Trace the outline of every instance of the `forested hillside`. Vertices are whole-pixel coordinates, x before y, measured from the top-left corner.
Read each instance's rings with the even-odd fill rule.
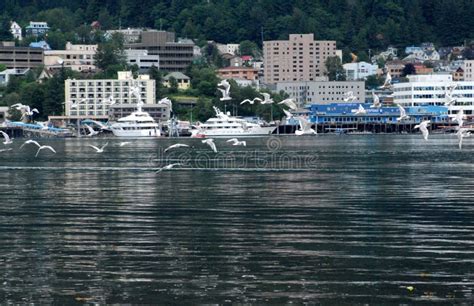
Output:
[[[206,40],[213,40],[224,43],[248,40],[260,43],[262,29],[265,40],[287,38],[288,33],[315,33],[316,39],[326,39],[337,40],[340,48],[345,48],[354,51],[380,50],[388,45],[404,46],[430,40],[438,45],[451,45],[462,44],[465,39],[474,39],[474,0],[301,0],[297,1],[279,0],[173,0],[169,1],[151,0],[132,1],[128,0],[2,0],[0,4],[0,12],[3,12],[2,20],[15,20],[25,26],[29,20],[45,20],[54,28],[64,33],[81,32],[92,20],[99,20],[105,29],[123,27],[147,27],[176,31],[178,36]]]

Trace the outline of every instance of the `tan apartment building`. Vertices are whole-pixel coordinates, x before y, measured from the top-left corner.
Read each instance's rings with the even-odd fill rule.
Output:
[[[465,60],[464,63],[464,81],[474,81],[474,60]]]
[[[222,68],[217,70],[217,73],[220,79],[240,79],[251,80],[253,81],[258,80],[258,69],[249,67],[234,67],[230,67]]]
[[[392,78],[400,78],[402,74],[405,64],[403,61],[399,60],[393,60],[395,61],[390,61],[385,64],[386,71],[390,74]]]
[[[139,43],[134,43],[126,44],[124,48],[131,49],[148,50],[148,55],[159,55],[159,69],[166,72],[173,72],[177,71],[181,72],[185,72],[186,68],[191,64],[194,56],[194,48],[195,44],[191,41],[187,40],[179,42],[175,42],[175,33],[171,32],[152,30],[141,32],[141,39]]]
[[[0,42],[0,64],[5,65],[8,69],[25,68],[32,68],[37,67],[43,65],[44,59],[44,51],[42,48],[20,47],[15,47],[15,42]]]
[[[67,42],[65,50],[48,50],[44,51],[44,63],[47,68],[60,68],[63,64],[65,68],[70,68],[75,71],[84,72],[96,71],[95,61],[94,57],[97,51],[98,45],[77,45]]]
[[[313,81],[318,77],[324,76],[326,71],[325,62],[328,57],[342,56],[341,50],[336,50],[336,41],[314,41],[314,34],[289,34],[289,40],[264,41],[263,45],[264,65],[264,82],[268,84],[273,84],[286,81]]]

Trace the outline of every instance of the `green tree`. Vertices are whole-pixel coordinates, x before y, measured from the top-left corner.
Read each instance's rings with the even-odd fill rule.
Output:
[[[170,94],[174,94],[178,92],[178,86],[179,88],[178,82],[175,78],[171,76],[169,79],[169,92]]]
[[[114,33],[110,40],[104,42],[99,44],[97,50],[96,54],[94,58],[96,62],[97,67],[105,72],[106,76],[111,76],[115,75],[117,71],[126,69],[127,65],[123,51],[124,47],[123,39],[123,35],[118,33]]]
[[[242,55],[250,55],[254,57],[259,57],[261,52],[260,51],[256,43],[248,40],[244,40],[246,41],[242,41],[239,45],[239,54]]]
[[[346,78],[345,72],[342,65],[341,60],[339,57],[335,56],[333,57],[328,57],[325,63],[326,69],[325,75],[329,77],[329,81],[344,81]]]
[[[10,31],[10,21],[7,15],[6,14],[2,14],[4,15],[0,16],[0,41],[6,41],[13,40],[13,37],[11,32]]]
[[[163,76],[161,71],[159,71],[157,67],[153,65],[148,71],[148,75],[149,74],[151,79],[155,80],[155,91],[157,99],[163,97],[164,91],[163,80]]]

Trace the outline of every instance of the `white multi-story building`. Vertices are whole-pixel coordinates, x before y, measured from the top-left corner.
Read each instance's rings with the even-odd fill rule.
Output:
[[[446,101],[446,93],[450,87],[456,84],[456,88],[453,92],[454,96],[458,96],[458,100],[453,106],[449,107],[449,115],[455,114],[462,108],[465,114],[472,116],[474,108],[474,81],[463,81],[453,82],[452,74],[432,75],[409,75],[408,78],[409,81],[404,83],[397,83],[393,85],[394,97],[394,103],[402,105],[411,106],[434,105],[443,106]]]
[[[131,86],[140,85],[141,101],[146,104],[154,104],[156,100],[155,93],[155,80],[150,79],[148,75],[139,75],[138,79],[133,79],[132,72],[118,72],[118,79],[67,79],[65,82],[65,97],[67,102],[77,103],[78,107],[71,109],[71,103],[65,103],[65,113],[67,117],[76,118],[107,119],[110,105],[106,99],[112,97],[115,103],[121,105],[135,105],[138,101],[130,92]]]
[[[22,40],[22,28],[14,21],[12,21],[11,24],[10,28],[10,32],[11,32],[14,38],[20,41]]]
[[[47,68],[60,68],[63,64],[65,68],[70,68],[73,70],[83,72],[87,72],[96,70],[95,61],[94,57],[96,53],[98,45],[75,45],[67,42],[65,50],[46,50],[44,53],[44,63]]]
[[[368,76],[375,75],[377,74],[378,66],[379,65],[375,65],[365,62],[358,62],[354,63],[348,63],[343,65],[343,69],[345,70],[346,74],[347,80],[363,80],[367,79]]]
[[[221,44],[217,43],[216,45],[220,53],[223,54],[227,53],[228,54],[234,55],[238,54],[239,50],[239,44]]]
[[[139,69],[140,72],[146,72],[153,66],[155,66],[158,70],[159,68],[159,64],[160,56],[158,55],[149,55],[147,50],[131,49],[127,49],[129,50],[125,50],[125,56],[126,54],[128,64],[133,65],[137,65]]]
[[[30,21],[30,23],[25,29],[26,34],[28,35],[37,37],[38,36],[42,36],[46,34],[49,30],[49,28],[47,24],[47,22],[38,22]]]
[[[126,28],[128,29],[123,29],[107,30],[105,36],[107,38],[111,38],[114,33],[119,33],[123,35],[124,41],[125,44],[136,43],[140,41],[140,38],[143,31],[143,29],[139,28]]]
[[[344,103],[345,94],[351,91],[357,97],[356,101],[350,101],[353,102],[358,102],[365,103],[365,81],[309,81],[307,82],[279,82],[276,86],[276,91],[279,92],[282,90],[288,94],[292,98],[296,101],[299,107],[303,107],[310,104],[319,104],[340,103]]]
[[[474,81],[474,60],[465,60],[463,66],[464,76],[464,80],[467,81]]]

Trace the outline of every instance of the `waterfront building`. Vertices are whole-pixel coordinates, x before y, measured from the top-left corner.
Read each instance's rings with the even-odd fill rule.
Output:
[[[464,81],[464,71],[462,67],[458,67],[452,74],[453,81],[457,82],[460,81]]]
[[[140,73],[147,73],[150,68],[154,66],[158,69],[160,68],[160,55],[149,55],[147,50],[137,50],[129,49],[124,51],[127,58],[127,63],[130,65],[137,65]]]
[[[384,106],[380,108],[372,108],[370,103],[332,103],[328,104],[313,104],[308,107],[310,111],[310,121],[314,123],[326,125],[337,125],[366,124],[414,124],[419,123],[424,120],[431,120],[432,123],[447,123],[448,119],[447,108],[443,106],[427,106],[407,107],[406,111],[409,118],[401,122],[397,120],[400,114],[399,108],[395,105],[389,106]],[[366,114],[355,114],[361,104],[366,111]]]
[[[35,36],[33,37],[44,36],[49,30],[49,26],[48,28],[47,22],[38,22],[30,21],[30,24],[25,28],[26,36]]]
[[[190,78],[184,74],[180,72],[173,72],[163,77],[163,86],[167,87],[171,87],[171,83],[170,82],[171,78],[175,79],[178,85],[178,89],[185,90],[189,88],[190,86]]]
[[[44,63],[47,68],[59,68],[63,66],[67,68],[70,68],[75,71],[84,72],[92,72],[96,70],[95,61],[94,57],[97,51],[98,45],[73,44],[67,41],[66,45],[65,50],[49,50],[44,52]]]
[[[342,56],[342,52],[336,48],[336,41],[316,41],[313,34],[289,34],[289,40],[284,40],[264,41],[263,45],[264,67],[264,82],[267,84],[275,84],[279,82],[298,81],[313,81],[320,77],[325,75],[326,71],[325,63],[328,57]]]
[[[372,75],[376,75],[378,70],[378,65],[371,64],[366,62],[357,62],[355,63],[348,63],[343,65],[343,69],[345,70],[347,80],[363,80],[367,79],[367,77]]]
[[[365,81],[329,81],[319,80],[321,81],[299,82],[278,82],[276,85],[276,91],[279,92],[282,90],[289,95],[289,97],[294,99],[299,106],[303,107],[307,105],[317,103],[326,104],[338,102],[343,102],[346,93],[352,91],[358,102],[365,102]]]
[[[140,50],[147,50],[149,55],[159,55],[159,66],[161,71],[169,72],[173,72],[177,71],[181,72],[185,72],[186,68],[192,63],[194,56],[194,47],[195,45],[192,41],[188,40],[177,42],[175,40],[175,33],[171,32],[152,30],[141,32],[141,40],[137,43],[130,43],[125,45],[125,48]]]
[[[21,26],[20,26],[14,21],[12,21],[11,24],[10,28],[10,32],[11,32],[13,37],[18,40],[21,41],[22,39],[22,30]]]
[[[0,64],[6,65],[5,66],[10,69],[17,68],[32,68],[42,66],[44,62],[43,54],[44,50],[40,48],[20,47],[16,47],[14,42],[0,42]]]
[[[474,81],[464,81],[454,82],[451,74],[443,74],[441,75],[433,74],[431,75],[409,75],[407,82],[393,84],[394,98],[395,103],[405,106],[424,106],[431,105],[442,106],[446,101],[446,94],[450,86],[457,85],[453,93],[454,95],[459,97],[454,105],[450,107],[449,112],[450,115],[456,114],[461,108],[467,116],[472,117],[474,108]]]
[[[65,117],[100,119],[107,119],[109,112],[109,104],[106,99],[112,97],[117,105],[129,105],[132,107],[137,104],[138,100],[130,94],[131,86],[138,85],[140,86],[141,101],[145,104],[155,104],[156,99],[155,94],[155,80],[150,79],[148,75],[139,75],[137,79],[133,79],[132,72],[118,72],[118,79],[67,79],[65,82],[65,97],[66,101],[79,104],[77,108],[71,108],[71,103],[65,103]]]
[[[474,80],[474,60],[465,60],[464,63],[463,67],[464,73],[464,80],[473,82]]]

